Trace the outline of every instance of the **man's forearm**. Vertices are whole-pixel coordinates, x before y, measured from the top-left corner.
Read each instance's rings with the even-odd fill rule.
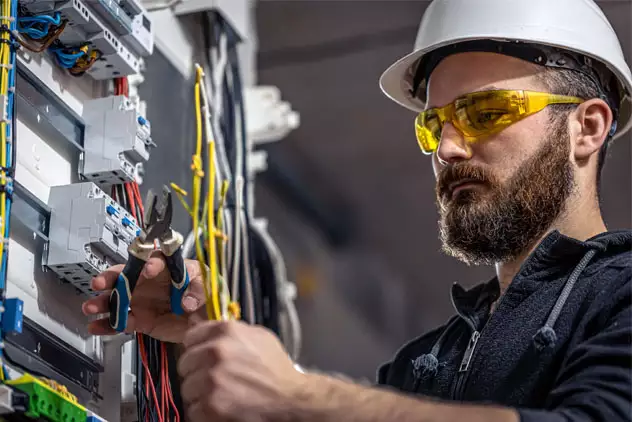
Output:
[[[308,375],[309,380],[297,395],[298,408],[289,410],[293,420],[304,422],[325,422],[329,421],[362,422],[390,422],[394,421],[427,422],[453,422],[457,421],[480,422],[518,422],[519,418],[515,410],[506,408],[447,403],[407,396],[383,389],[365,387],[321,375]]]

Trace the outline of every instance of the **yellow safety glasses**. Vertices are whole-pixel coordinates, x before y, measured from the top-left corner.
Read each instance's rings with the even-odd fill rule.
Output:
[[[494,90],[470,93],[443,107],[429,109],[419,114],[415,121],[416,136],[420,147],[425,154],[431,154],[438,148],[444,124],[449,121],[462,135],[467,142],[475,142],[487,136],[500,132],[505,128],[531,115],[539,112],[549,105],[554,104],[578,104],[586,101],[582,98],[539,92],[516,90]]]

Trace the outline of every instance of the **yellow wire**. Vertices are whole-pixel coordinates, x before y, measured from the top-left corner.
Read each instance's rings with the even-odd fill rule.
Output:
[[[215,236],[214,217],[215,179],[215,145],[214,140],[210,139],[208,143],[209,174],[207,178],[208,182],[207,191],[207,197],[206,201],[208,206],[207,221],[208,230],[211,234],[208,238],[207,243],[210,259],[209,265],[211,274],[211,288],[213,305],[217,319],[221,319],[222,315],[219,298],[219,291],[217,283],[218,272],[217,263],[216,240]]]
[[[209,137],[204,135],[203,129],[207,129],[205,133],[210,133],[202,119],[202,94],[203,72],[201,67],[197,66],[194,92],[195,102],[196,132],[196,146],[191,165],[192,175],[191,207],[184,198],[188,193],[172,182],[171,186],[180,201],[192,218],[196,257],[199,262],[206,301],[205,306],[208,319],[219,319],[223,318],[220,302],[218,264],[218,250],[217,238],[225,239],[225,235],[220,230],[216,230],[215,219],[215,176],[216,172],[215,163],[215,144],[213,139],[206,139],[208,147],[209,173],[207,177],[207,194],[202,204],[202,180],[205,176],[203,169],[202,149],[203,139]],[[224,204],[227,188],[227,183],[222,184],[220,207],[217,218],[217,226],[221,225],[221,208]],[[203,206],[202,221],[200,221],[200,206]],[[198,234],[201,230],[203,234],[202,241]],[[206,246],[207,256],[205,256],[203,246]],[[204,107],[208,107],[205,101]]]
[[[200,205],[201,181],[204,174],[202,170],[202,159],[201,155],[202,147],[202,117],[200,95],[202,76],[201,68],[198,67],[197,71],[194,96],[195,95],[196,133],[196,149],[193,157],[191,169],[193,173],[192,200],[192,209],[193,231],[195,238],[195,248],[197,260],[199,261],[205,295],[206,299],[205,304],[208,319],[214,319],[214,310],[212,306],[211,293],[209,290],[208,275],[206,268],[204,256],[197,232],[198,233],[200,226],[198,209]]]
[[[0,62],[2,66],[0,70],[0,94],[8,98],[10,54],[10,34],[7,30],[1,32],[2,41],[0,52]],[[0,166],[4,169],[0,171],[0,185],[7,186],[7,176],[6,172],[7,164],[7,155],[6,153],[8,140],[6,134],[7,126],[7,122],[0,122],[0,134],[1,138],[0,147]],[[6,192],[3,190],[0,194],[0,237],[4,238],[7,219],[6,210]],[[11,7],[9,0],[2,0],[2,25],[8,29],[10,26]],[[4,239],[0,244],[0,266],[2,266],[4,257]],[[0,373],[4,372],[0,368]]]

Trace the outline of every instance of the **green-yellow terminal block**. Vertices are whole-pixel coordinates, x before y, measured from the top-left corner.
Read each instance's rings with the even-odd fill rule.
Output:
[[[26,415],[33,418],[45,418],[53,422],[85,422],[87,418],[87,410],[83,407],[49,386],[44,382],[28,374],[26,374],[15,380],[7,380],[6,384],[10,385],[20,390],[29,395],[29,405]]]

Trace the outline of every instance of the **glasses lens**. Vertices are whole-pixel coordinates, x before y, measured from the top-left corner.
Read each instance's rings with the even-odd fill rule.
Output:
[[[441,122],[435,111],[429,110],[424,112],[423,112],[416,118],[415,125],[416,137],[421,150],[426,154],[432,154],[437,149],[441,135],[442,127]]]
[[[497,132],[514,123],[520,119],[522,113],[520,108],[516,106],[515,98],[511,97],[517,93],[509,91],[494,91],[486,92],[474,93],[456,101],[455,106],[455,122],[459,129],[468,137],[476,137]]]

